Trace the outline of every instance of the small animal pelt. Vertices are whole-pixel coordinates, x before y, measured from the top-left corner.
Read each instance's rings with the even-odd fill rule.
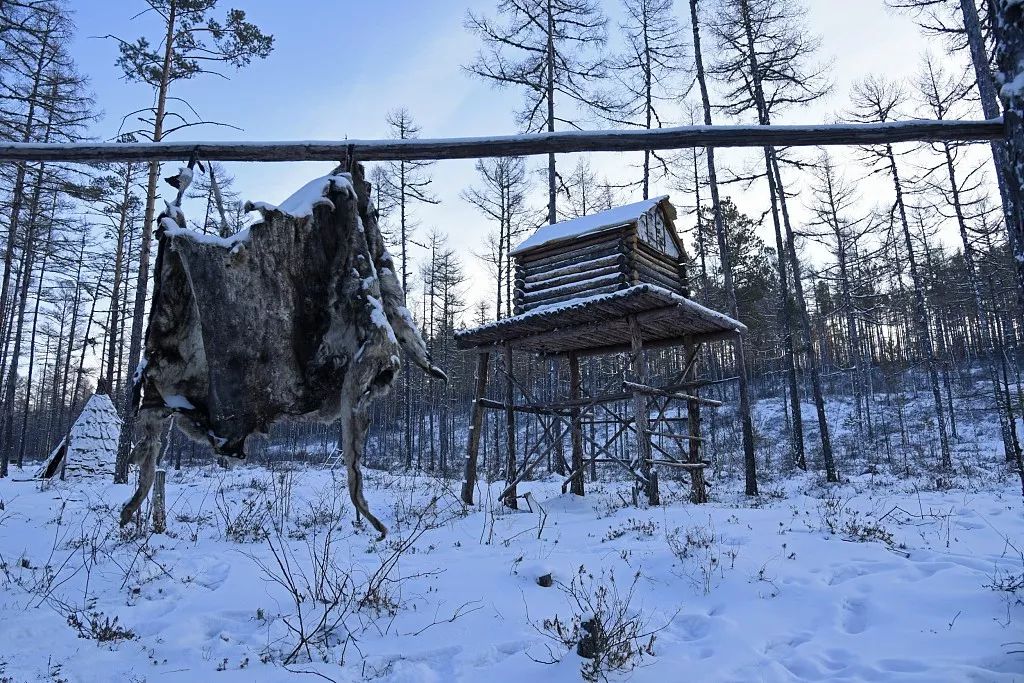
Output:
[[[139,381],[141,391],[140,418],[144,434],[132,457],[142,468],[139,490],[121,513],[126,523],[149,490],[147,470],[155,467],[154,443],[159,449],[159,427],[147,423],[178,415],[177,424],[192,437],[206,441],[219,453],[244,458],[246,439],[286,416],[328,423],[341,419],[349,489],[353,504],[383,536],[387,528],[370,512],[364,497],[359,467],[368,428],[368,403],[388,390],[400,368],[400,349],[432,375],[445,378],[431,363],[425,345],[405,304],[405,296],[382,238],[360,166],[351,173],[336,174],[313,180],[279,207],[262,204],[246,206],[261,213],[263,220],[230,239],[208,236],[185,229],[184,215],[174,203],[161,215],[154,298],[146,338],[146,359]]]

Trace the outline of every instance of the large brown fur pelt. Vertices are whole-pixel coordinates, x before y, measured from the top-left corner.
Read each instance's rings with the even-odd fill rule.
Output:
[[[184,229],[184,215],[172,205],[161,215],[154,298],[146,338],[146,356],[140,375],[141,401],[138,407],[142,437],[131,457],[141,468],[139,487],[122,511],[122,523],[127,523],[149,491],[159,449],[160,425],[173,414],[186,434],[209,443],[220,454],[244,458],[246,438],[286,416],[326,423],[342,420],[342,445],[352,502],[383,536],[387,529],[370,511],[363,494],[359,465],[368,428],[368,402],[387,391],[400,368],[401,349],[432,375],[444,377],[431,363],[423,341],[405,305],[405,297],[380,232],[360,166],[350,174],[336,174],[312,181],[279,207],[252,205],[263,217],[244,234],[228,239],[207,237]]]

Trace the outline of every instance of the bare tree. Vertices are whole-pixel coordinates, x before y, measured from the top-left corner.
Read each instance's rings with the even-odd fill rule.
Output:
[[[519,238],[529,227],[533,227],[529,222],[529,208],[526,200],[529,184],[525,168],[525,160],[521,157],[502,157],[494,159],[480,160],[475,164],[480,185],[468,188],[461,193],[461,197],[472,205],[490,221],[497,223],[497,232],[489,234],[487,240],[489,249],[483,258],[494,270],[496,281],[495,303],[497,319],[512,314],[512,291],[515,278],[511,252]]]
[[[943,39],[951,53],[968,52],[983,113],[986,118],[993,119],[1003,115],[998,84],[1012,82],[1016,74],[1008,71],[1015,69],[1021,55],[1012,53],[1021,48],[1016,36],[1020,29],[1021,9],[1017,3],[1004,0],[987,0],[982,6],[985,11],[979,12],[977,0],[886,0],[891,7],[910,11],[924,32]],[[1014,170],[1013,148],[1001,141],[994,140],[990,143],[1005,220],[1009,246],[1017,265],[1018,307],[1024,314],[1024,222],[1019,194],[1020,179]],[[1006,63],[1013,66],[1005,73],[997,73],[994,67],[1001,57],[992,48],[993,43],[1012,47],[1001,54],[1010,56]],[[1001,93],[1005,99],[1012,98],[1015,94],[1009,91]],[[998,33],[1003,40],[995,41]]]
[[[408,292],[411,260],[410,248],[414,243],[413,234],[418,224],[414,217],[414,206],[421,204],[438,204],[438,200],[431,190],[432,179],[427,171],[433,162],[423,161],[392,161],[380,166],[381,170],[375,176],[379,209],[385,219],[384,226],[393,225],[391,241],[399,247],[401,266],[400,278],[403,290]],[[392,136],[398,139],[412,139],[418,137],[420,130],[407,109],[399,108],[388,113],[387,120]],[[401,378],[404,400],[403,405],[405,426],[404,453],[406,466],[411,467],[413,457],[412,436],[412,413],[411,379],[408,373],[402,373]]]
[[[255,58],[266,58],[273,49],[273,38],[248,21],[243,11],[231,8],[222,22],[211,16],[219,0],[143,0],[144,10],[138,16],[156,15],[162,36],[155,48],[145,36],[131,42],[112,36],[118,43],[120,54],[117,63],[126,80],[143,83],[153,88],[155,105],[143,108],[126,116],[141,115],[146,127],[132,132],[155,143],[176,131],[211,123],[190,115],[194,111],[186,103],[183,114],[168,106],[184,102],[171,94],[173,85],[207,74],[225,76],[218,70],[224,67],[243,68]],[[140,362],[145,306],[148,290],[149,264],[160,167],[158,161],[149,164],[143,227],[128,360],[129,367],[135,368]],[[123,400],[124,420],[114,477],[116,482],[127,482],[128,462],[135,423],[134,411],[130,410],[132,388],[130,383]]]
[[[593,92],[591,86],[605,75],[605,61],[600,53],[606,42],[606,19],[595,0],[498,0],[497,11],[500,19],[493,19],[471,12],[467,14],[466,27],[483,40],[484,47],[467,69],[472,73],[501,87],[516,87],[524,92],[524,103],[517,113],[518,122],[525,132],[554,131],[558,125],[580,128],[574,117],[563,109],[563,104],[582,103],[600,108],[608,103]],[[558,181],[554,153],[548,155],[548,223],[557,223],[557,195]]]
[[[728,85],[723,109],[732,114],[754,113],[759,125],[771,125],[773,113],[783,107],[808,104],[821,98],[828,90],[823,81],[824,68],[811,61],[819,43],[803,26],[805,10],[793,0],[723,0],[723,11],[713,27],[721,48],[721,57],[714,66],[713,73]],[[790,341],[794,324],[798,324],[802,339],[801,349],[791,341],[790,398],[792,404],[794,457],[799,466],[806,467],[803,449],[802,421],[797,387],[795,357],[800,350],[808,367],[817,415],[823,463],[828,481],[838,481],[835,467],[817,359],[814,352],[812,332],[793,229],[790,219],[777,150],[766,146],[764,153],[770,203],[779,257],[780,290],[784,337]],[[792,276],[794,302],[790,304],[788,275]]]
[[[745,491],[747,495],[758,495],[756,464],[753,440],[753,432],[747,358],[742,337],[737,336],[734,344],[739,390],[739,409],[742,431],[745,477]],[[739,315],[732,265],[730,259],[718,185],[714,148],[707,148],[706,153],[708,180],[712,201],[713,219],[730,315],[737,319]],[[705,125],[712,125],[712,113],[702,53],[698,0],[690,0],[690,9],[696,72],[701,98]]]
[[[612,60],[608,69],[619,85],[618,91],[621,101],[616,103],[614,111],[604,114],[605,118],[617,124],[648,129],[659,128],[669,121],[664,110],[687,94],[693,83],[685,34],[675,17],[674,0],[622,0],[625,18],[620,26],[625,43],[623,53]],[[668,161],[654,152],[646,149],[643,153],[642,177],[640,183],[644,200],[649,197],[652,158],[658,163],[662,177],[669,175]]]
[[[937,369],[937,363],[925,299],[924,286],[914,249],[907,209],[903,181],[900,174],[896,154],[891,143],[883,146],[864,148],[864,160],[872,166],[874,172],[888,175],[892,183],[895,197],[893,208],[901,228],[913,288],[914,306],[914,319],[921,355],[926,364],[934,401],[934,407],[940,439],[942,468],[947,469],[952,465],[948,435]],[[852,95],[852,119],[863,122],[884,122],[895,118],[906,97],[904,91],[896,85],[879,78],[870,77],[855,85]]]
[[[835,261],[835,273],[833,279],[837,282],[839,293],[839,311],[845,320],[846,330],[847,364],[851,371],[858,434],[862,443],[865,422],[870,423],[870,407],[868,402],[867,389],[870,360],[865,354],[859,331],[860,311],[855,299],[857,260],[871,255],[863,248],[863,238],[875,228],[869,215],[853,215],[860,200],[852,185],[844,178],[830,155],[824,152],[815,165],[814,177],[809,205],[813,218],[807,227],[806,234],[826,245]]]

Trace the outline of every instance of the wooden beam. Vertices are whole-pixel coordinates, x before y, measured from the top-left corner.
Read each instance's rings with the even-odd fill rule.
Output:
[[[700,471],[710,466],[706,463],[695,463],[653,459],[648,462],[654,465],[660,465],[674,467],[683,469]]]
[[[513,374],[513,353],[511,347],[506,347],[504,355],[504,372],[506,376],[505,397],[506,440],[507,456],[507,479],[506,496],[503,500],[504,504],[513,509],[517,509],[516,490],[517,475],[516,450],[516,423],[514,407]]]
[[[700,434],[701,414],[700,401],[696,399],[698,390],[695,386],[691,391],[696,400],[687,401],[688,430],[692,439],[688,445],[687,459],[690,464],[701,464],[701,442]],[[707,487],[705,482],[703,468],[694,470],[691,476],[691,502],[699,504],[708,502]],[[690,346],[686,350],[686,361],[683,373],[684,379],[691,382],[696,381],[696,364],[700,351],[700,344]]]
[[[723,402],[686,394],[674,392],[643,384],[624,380],[623,384],[624,390],[650,396],[655,396],[677,400],[686,401],[693,401],[714,407],[721,407]]]
[[[651,341],[645,341],[644,348],[648,350],[654,350],[688,345],[695,343],[701,343],[735,339],[738,333],[733,331],[721,331],[712,333],[692,334]],[[609,345],[576,350],[580,356],[608,355],[630,351],[630,343],[620,343]],[[566,352],[551,352],[543,355],[561,355]],[[510,343],[516,343],[521,341],[517,339]]]
[[[339,161],[350,156],[360,161],[468,159],[560,153],[641,151],[707,147],[739,147],[849,145],[866,145],[921,141],[984,141],[1005,139],[1003,119],[944,121],[927,120],[861,124],[795,125],[739,125],[689,126],[643,130],[575,131],[481,137],[437,139],[229,142],[93,143],[0,143],[0,161],[20,161],[109,162],[186,160],[195,153],[202,159],[221,161]]]
[[[485,398],[478,401],[479,406],[485,409],[505,411],[510,410],[516,412],[540,415],[550,415],[569,416],[569,412],[565,411],[561,411],[545,406],[514,404],[510,404]]]
[[[649,505],[660,505],[660,497],[656,475],[650,468],[651,450],[649,414],[646,398],[638,393],[633,393],[634,427],[637,438],[637,448],[636,461],[632,463],[647,480],[647,486],[643,487]],[[628,358],[628,375],[634,379],[636,384],[645,385],[647,378],[646,366],[642,342],[642,328],[636,316],[630,316],[628,320],[631,342],[631,351]],[[634,496],[640,493],[641,489],[634,487]]]

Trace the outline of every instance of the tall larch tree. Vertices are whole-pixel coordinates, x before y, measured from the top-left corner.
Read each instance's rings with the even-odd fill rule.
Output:
[[[273,38],[248,21],[244,11],[230,8],[221,20],[212,16],[218,8],[219,0],[142,0],[144,10],[136,16],[140,18],[156,17],[159,37],[155,45],[145,36],[129,41],[111,35],[120,45],[117,63],[126,81],[144,84],[153,90],[154,105],[134,112],[144,118],[145,126],[133,134],[157,143],[176,131],[211,122],[194,120],[186,112],[175,112],[172,105],[181,102],[172,95],[175,85],[206,75],[224,76],[223,68],[241,69],[254,60],[266,58],[273,50]],[[160,173],[160,162],[150,162],[148,172],[145,207],[129,349],[128,366],[136,368],[140,361],[150,265],[150,254]],[[127,482],[128,464],[136,417],[130,409],[132,388],[129,382],[121,405],[124,419],[114,477],[117,482]]]
[[[692,70],[685,30],[677,21],[674,0],[623,0],[624,18],[620,27],[625,44],[622,53],[609,62],[609,71],[618,85],[617,91],[618,100],[613,111],[604,114],[605,118],[616,124],[647,129],[660,128],[671,121],[672,105],[686,95],[693,83]],[[644,200],[648,198],[650,191],[652,158],[659,165],[661,177],[669,175],[669,162],[654,151],[645,150],[643,154],[642,175],[639,182]]]
[[[609,100],[594,90],[594,86],[606,74],[606,60],[602,52],[606,42],[606,18],[595,0],[498,0],[496,20],[473,12],[467,14],[465,26],[482,40],[483,46],[474,61],[466,68],[473,74],[500,87],[518,88],[523,92],[524,104],[516,113],[517,122],[524,132],[554,131],[559,128],[579,129],[573,104],[608,110]],[[559,182],[554,152],[548,156],[548,223],[557,223],[557,195]]]
[[[389,233],[390,241],[398,246],[401,263],[400,274],[403,290],[409,293],[409,278],[411,266],[410,247],[415,244],[413,236],[418,223],[414,215],[416,205],[440,203],[430,188],[433,182],[428,169],[434,162],[424,161],[402,161],[388,162],[379,167],[381,171],[374,176],[377,184],[378,207],[385,219],[384,226]],[[407,467],[411,467],[413,458],[411,378],[408,373],[402,373],[401,378],[403,395],[404,427],[404,458]],[[386,118],[391,136],[396,139],[413,139],[419,136],[420,129],[407,109],[399,108],[388,113]]]
[[[741,423],[745,478],[745,494],[756,496],[758,492],[749,382],[749,366],[742,337],[737,336],[734,346],[736,350],[735,357],[739,390],[739,410]],[[707,148],[705,152],[707,167],[707,180],[711,195],[714,228],[721,261],[721,266],[730,315],[739,320],[739,310],[736,293],[736,288],[718,184],[715,148]],[[689,0],[696,76],[700,93],[704,125],[713,125],[712,111],[702,51],[700,14],[697,0]]]
[[[924,282],[914,245],[907,205],[905,181],[900,172],[897,154],[891,143],[886,145],[864,148],[864,159],[874,172],[887,176],[892,184],[894,195],[893,212],[903,240],[911,282],[914,305],[913,321],[922,358],[925,362],[933,397],[935,415],[940,438],[941,466],[948,470],[952,464],[946,417],[942,399],[937,367],[938,362],[932,337],[932,327],[925,297]],[[883,122],[897,119],[901,107],[905,104],[906,94],[898,85],[875,77],[868,77],[854,86],[850,118],[860,122]]]
[[[722,0],[722,12],[713,26],[721,49],[713,72],[727,88],[722,109],[733,115],[754,115],[759,125],[768,126],[782,108],[809,104],[821,98],[829,90],[823,78],[826,69],[813,61],[819,42],[804,27],[805,9],[793,0]],[[810,376],[818,423],[823,467],[829,482],[838,481],[817,358],[814,349],[807,299],[804,293],[801,265],[787,203],[787,196],[780,170],[780,156],[774,147],[763,149],[772,220],[776,231],[784,338],[791,339],[793,326],[797,326],[801,339],[800,349],[792,342],[793,363],[790,378],[790,398],[793,408],[795,457],[798,465],[806,466],[796,382],[796,356],[802,353]],[[791,284],[793,296],[791,304],[788,292]]]

